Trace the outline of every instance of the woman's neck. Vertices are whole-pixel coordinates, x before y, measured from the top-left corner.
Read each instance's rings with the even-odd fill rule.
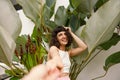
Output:
[[[61,50],[65,51],[65,46],[60,46],[60,50]]]

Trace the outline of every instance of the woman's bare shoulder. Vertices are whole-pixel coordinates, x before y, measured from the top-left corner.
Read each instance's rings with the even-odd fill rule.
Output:
[[[55,46],[51,46],[50,48],[50,52],[52,50],[57,50],[59,49]]]
[[[55,54],[58,49],[56,46],[51,46],[48,52],[48,59],[51,59],[54,54],[54,52]]]

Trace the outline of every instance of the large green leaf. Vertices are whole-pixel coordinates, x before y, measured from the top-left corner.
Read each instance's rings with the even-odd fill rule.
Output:
[[[0,11],[1,9],[0,16],[0,61],[1,61],[9,66],[10,66],[10,65],[12,61],[13,53],[14,53],[15,45],[16,45],[14,41],[17,37],[19,34],[21,30],[21,22],[19,17],[12,4],[10,1],[11,0],[0,0]]]
[[[93,53],[91,52],[100,44],[109,40],[112,36],[115,28],[118,24],[120,20],[120,1],[118,0],[109,0],[109,1],[96,11],[97,12],[93,14],[87,22],[86,26],[83,28],[81,36],[83,37],[88,46],[88,49],[89,53]]]
[[[96,10],[101,6],[108,1],[110,0],[98,0],[98,1],[95,6],[95,10]]]
[[[118,52],[111,54],[113,55],[108,56],[106,60],[105,59],[105,63],[104,70],[106,71],[112,66],[116,64],[120,63],[120,51]]]
[[[54,20],[57,25],[65,25],[66,23],[66,21],[68,16],[66,12],[66,10],[64,6],[60,6],[57,11],[55,15],[55,19]],[[61,17],[61,15],[62,15],[62,16]]]
[[[52,16],[54,12],[55,11],[51,9],[46,5],[45,4],[44,8],[43,12],[44,11],[42,15],[43,15],[45,21],[49,20]]]
[[[46,0],[46,5],[48,6],[49,10],[47,10],[51,13],[49,15],[46,11],[46,13],[43,13],[50,16],[50,19],[53,15],[56,2],[56,0]]]
[[[21,22],[19,16],[15,9],[10,1],[11,0],[0,0],[0,12],[1,10],[0,15],[0,25],[7,31],[8,31],[11,36],[11,38],[12,36],[14,40],[15,40],[17,36],[18,36],[21,31],[21,25],[22,27]]]
[[[24,12],[26,16],[32,20],[34,22],[36,22],[39,17],[40,17],[40,13],[42,10],[43,4],[44,6],[44,1],[42,0],[16,0],[22,7]]]
[[[11,64],[14,51],[16,45],[13,39],[9,33],[5,31],[5,29],[1,27],[3,26],[0,26],[0,61],[8,65],[9,67],[10,65]]]
[[[47,27],[51,28],[51,24],[55,24],[50,20],[54,13],[55,3],[56,5],[56,0],[46,0],[46,4],[45,4],[43,9],[42,16],[44,19],[44,25]]]
[[[71,6],[78,12],[87,13],[92,13],[90,12],[94,9],[93,8],[98,0],[69,0]]]
[[[118,43],[120,40],[120,35],[119,35],[116,33],[114,33],[111,39],[108,41],[100,45],[101,48],[105,50],[107,50]]]
[[[120,19],[120,10],[118,6],[120,6],[120,2],[117,0],[116,1],[112,0],[113,1],[109,1],[100,8],[99,8],[97,12],[93,14],[87,22],[86,25],[84,25],[78,29],[75,33],[84,41],[85,41],[88,47],[88,54],[90,54],[86,59],[89,59],[90,57],[90,56],[94,50],[95,50],[97,46],[109,40],[112,36],[115,28],[118,23],[119,23]],[[75,57],[75,59],[78,63],[82,63],[81,62],[82,59],[78,59],[81,58],[79,57],[85,55],[83,54],[80,55]],[[115,11],[111,11],[111,9],[113,10]]]
[[[91,55],[95,49],[98,45],[107,41],[111,38],[115,29],[115,28],[118,24],[120,20],[120,1],[118,0],[110,0],[107,2],[99,8],[96,12],[92,14],[88,20],[87,19],[86,25],[84,25],[77,30],[76,33],[79,37],[85,41],[88,46],[88,51],[86,51],[86,53],[75,56],[74,58],[76,61],[71,65],[73,65],[71,69],[71,77],[70,75],[71,79],[71,80],[75,80],[78,75],[86,66],[93,58],[94,55],[91,56]],[[98,53],[97,51],[96,55]],[[87,58],[86,56],[87,53]],[[75,63],[77,62],[78,64]]]
[[[69,24],[73,32],[77,31],[80,26],[85,24],[86,22],[85,23],[84,18],[87,16],[81,13],[77,14],[79,15],[72,15],[70,18],[70,19],[69,23],[70,22]]]
[[[54,11],[56,0],[46,0],[46,3],[43,8],[42,17],[43,17],[45,22],[47,21],[53,16],[54,12]]]
[[[80,24],[80,18],[78,16],[72,15],[70,19],[70,25],[73,32],[74,32],[79,28]]]

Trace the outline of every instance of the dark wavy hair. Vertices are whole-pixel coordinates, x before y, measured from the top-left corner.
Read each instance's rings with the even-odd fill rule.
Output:
[[[67,43],[66,47],[69,47],[71,44],[73,40],[72,36],[71,35],[68,30],[67,30],[62,26],[57,26],[53,31],[51,36],[50,45],[49,43],[50,48],[52,46],[57,46],[55,47],[60,48],[60,44],[57,39],[57,34],[62,31],[65,31],[65,33],[68,39],[68,43]]]

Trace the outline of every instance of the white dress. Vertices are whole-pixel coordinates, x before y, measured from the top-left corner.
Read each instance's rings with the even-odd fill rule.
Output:
[[[59,50],[60,57],[62,58],[62,62],[64,67],[63,68],[63,73],[69,73],[70,72],[70,68],[71,64],[68,52],[66,51]]]

